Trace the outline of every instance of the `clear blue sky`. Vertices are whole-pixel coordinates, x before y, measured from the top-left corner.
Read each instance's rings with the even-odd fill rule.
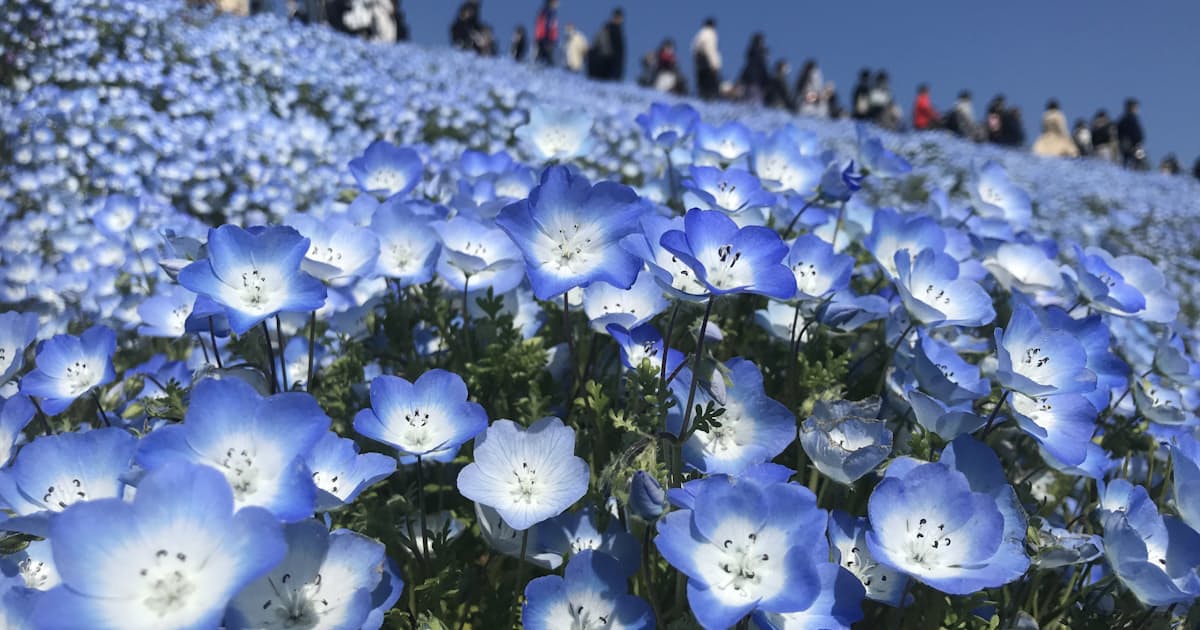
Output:
[[[929,82],[938,108],[947,108],[960,88],[972,90],[978,115],[994,93],[1001,92],[1022,109],[1030,142],[1040,130],[1040,116],[1047,98],[1057,97],[1072,124],[1079,116],[1089,119],[1101,106],[1115,117],[1127,95],[1140,99],[1148,150],[1156,163],[1166,152],[1174,152],[1188,170],[1200,152],[1200,0],[1165,0],[1137,3],[1126,0],[1008,0],[986,3],[969,0],[920,0],[916,2],[806,0],[561,0],[560,23],[575,22],[590,39],[616,5],[625,8],[628,80],[636,76],[638,58],[666,37],[675,38],[689,83],[694,87],[688,43],[705,16],[717,18],[726,79],[737,76],[751,32],[765,32],[772,59],[787,57],[795,71],[806,57],[816,57],[827,79],[836,82],[844,105],[860,67],[883,67],[891,74],[893,92],[908,112],[918,82]],[[403,5],[415,42],[447,46],[448,29],[459,0],[404,0]],[[492,25],[505,52],[515,24],[525,24],[529,31],[542,0],[483,0],[482,19]]]

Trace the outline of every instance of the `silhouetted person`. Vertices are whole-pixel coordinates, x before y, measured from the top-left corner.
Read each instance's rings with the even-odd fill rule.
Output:
[[[869,69],[863,68],[859,73],[857,82],[854,87],[851,99],[851,114],[854,119],[864,120],[870,117],[870,109],[871,73]]]
[[[1193,171],[1193,176],[1198,180],[1200,180],[1200,157],[1198,157],[1194,164]]]
[[[590,77],[600,80],[619,81],[623,78],[626,49],[626,43],[623,29],[624,19],[623,9],[617,8],[612,13],[609,19],[597,34],[588,53],[588,73]]]
[[[396,41],[408,41],[410,38],[410,33],[401,4],[401,0],[395,0],[393,9],[396,35]]]
[[[564,46],[564,59],[566,67],[573,72],[578,72],[583,69],[585,60],[589,46],[587,39],[574,25],[569,23],[565,30],[566,34]]]
[[[1168,153],[1160,163],[1159,170],[1161,173],[1169,175],[1176,175],[1181,174],[1182,170],[1177,158],[1173,153]]]
[[[1116,126],[1103,108],[1096,112],[1091,123],[1091,137],[1094,154],[1101,159],[1111,162],[1115,162],[1118,156],[1117,135]]]
[[[939,126],[941,117],[932,103],[929,87],[925,83],[918,86],[917,94],[913,108],[913,128],[916,130],[927,130]]]
[[[661,43],[655,54],[656,60],[654,87],[661,92],[675,93],[682,78],[679,73],[677,56],[673,39],[668,38]]]
[[[1080,156],[1090,156],[1093,152],[1092,138],[1090,129],[1086,120],[1082,118],[1078,118],[1075,123],[1072,132],[1072,139],[1078,151]]]
[[[740,74],[738,82],[742,89],[744,97],[750,100],[757,100],[763,97],[770,78],[767,57],[768,51],[763,33],[757,31],[752,36],[745,55],[745,64]]]
[[[536,48],[536,61],[549,66],[554,65],[554,57],[559,35],[558,30],[557,8],[559,4],[558,0],[546,0],[543,6],[539,11],[536,18],[534,36]]]
[[[1021,112],[1018,107],[1012,106],[1003,111],[1001,118],[1001,144],[1011,147],[1016,148],[1024,146],[1026,138]]]
[[[899,123],[894,114],[894,101],[890,89],[889,77],[887,71],[879,70],[874,76],[869,94],[869,117],[877,124],[887,129],[896,129]]]
[[[456,19],[451,25],[450,34],[451,43],[453,47],[465,50],[474,49],[474,34],[478,21],[478,4],[468,1],[463,3],[459,8]]]
[[[824,100],[824,77],[815,59],[806,59],[795,84],[794,97],[795,105],[802,114],[813,116],[827,116],[827,110]]]
[[[986,112],[986,136],[988,141],[995,144],[1004,144],[1004,132],[1003,125],[1006,109],[1005,98],[1003,94],[997,94],[989,103]]]
[[[1118,140],[1124,166],[1128,168],[1143,168],[1145,159],[1144,142],[1145,138],[1138,114],[1139,110],[1139,102],[1132,98],[1126,100],[1123,114],[1117,125]]]
[[[694,37],[691,44],[693,59],[696,70],[697,89],[699,96],[703,99],[713,99],[719,96],[720,88],[720,73],[722,61],[720,53],[715,18],[707,18],[703,25]]]
[[[525,26],[519,25],[515,27],[510,46],[510,55],[515,61],[524,62],[528,54],[529,43]]]
[[[839,119],[845,116],[846,112],[841,103],[834,83],[831,81],[825,84],[823,91],[823,100],[825,103],[827,116],[832,119]]]
[[[1057,101],[1052,99],[1048,102],[1042,118],[1042,133],[1035,141],[1031,149],[1034,154],[1049,157],[1079,157],[1079,152],[1074,142],[1068,132],[1066,118],[1062,112]]]
[[[783,59],[776,61],[771,75],[766,85],[763,100],[764,106],[789,110],[794,110],[796,106],[795,100],[789,89],[790,65]]]
[[[980,139],[974,111],[971,92],[967,90],[961,90],[958,95],[954,105],[951,110],[943,119],[943,123],[946,129],[964,138],[977,141]]]

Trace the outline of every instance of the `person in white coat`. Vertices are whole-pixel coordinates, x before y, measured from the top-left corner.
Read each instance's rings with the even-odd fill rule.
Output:
[[[573,72],[579,72],[583,69],[589,47],[589,43],[585,35],[572,24],[566,24],[566,35],[564,51],[565,62],[568,69]]]
[[[720,52],[715,19],[710,17],[706,20],[701,28],[694,37],[691,44],[693,57],[696,69],[697,88],[699,96],[704,99],[712,99],[718,97],[720,90],[720,74],[722,62]]]

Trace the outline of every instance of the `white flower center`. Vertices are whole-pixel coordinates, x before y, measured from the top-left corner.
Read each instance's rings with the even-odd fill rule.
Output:
[[[84,501],[88,499],[87,489],[80,479],[74,478],[64,483],[48,486],[42,498],[42,503],[50,510],[56,512],[63,510],[76,502]]]
[[[770,550],[756,548],[758,533],[749,533],[744,540],[727,539],[713,543],[720,551],[720,567],[725,575],[711,586],[723,590],[731,589],[738,594],[748,599],[753,598],[763,580],[762,569],[770,559]]]
[[[243,448],[231,447],[226,450],[224,459],[219,462],[223,469],[227,480],[234,492],[235,497],[239,502],[244,501],[247,496],[256,493],[258,489],[258,482],[262,472],[254,464],[254,455],[250,450]]]
[[[173,553],[166,549],[159,549],[155,553],[151,562],[141,568],[139,572],[145,592],[142,602],[149,610],[161,618],[186,606],[186,600],[196,590],[196,586],[190,575],[192,566],[188,564],[189,558],[185,553],[178,551]]]
[[[269,282],[269,278],[261,271],[256,268],[251,268],[250,270],[241,274],[241,283],[240,296],[245,305],[255,307],[262,307],[267,300],[267,286]]]
[[[312,260],[317,262],[321,262],[332,266],[339,267],[343,258],[343,254],[341,251],[329,246],[321,247],[314,243],[310,248],[307,257]]]
[[[266,628],[313,628],[320,624],[322,616],[330,606],[329,600],[321,595],[322,575],[318,572],[311,581],[297,584],[290,573],[283,575],[278,583],[272,579],[268,579],[275,597],[265,600],[261,606],[262,610],[272,613],[267,619],[263,619]]]
[[[748,280],[742,272],[746,268],[744,264],[740,269],[736,267],[742,256],[742,251],[734,250],[732,244],[725,244],[717,249],[715,261],[710,260],[708,272],[708,282],[712,285],[722,289],[727,289],[748,284]]]
[[[379,169],[369,174],[366,179],[367,188],[370,190],[385,190],[389,192],[399,190],[407,184],[406,178],[400,172],[393,169]]]
[[[399,270],[407,270],[413,261],[414,251],[410,244],[405,242],[391,244],[390,250],[395,267]]]
[[[939,561],[939,552],[949,547],[952,543],[952,539],[945,535],[943,523],[933,524],[923,517],[918,520],[915,529],[910,521],[906,521],[906,526],[909,537],[905,542],[910,560],[917,565],[929,569],[941,566],[943,563]]]
[[[51,579],[51,571],[45,565],[43,561],[34,560],[33,558],[26,557],[19,562],[18,566],[19,572],[27,588],[39,590],[45,590],[45,586]]]
[[[522,462],[521,465],[513,470],[513,480],[510,484],[510,493],[515,503],[523,503],[531,505],[535,502],[535,495],[538,489],[537,478],[537,471],[527,462]]]
[[[86,392],[95,384],[98,379],[94,366],[85,360],[77,360],[65,368],[65,379],[67,386],[69,395],[76,397]]]
[[[946,293],[944,289],[937,288],[934,284],[928,284],[924,291],[924,297],[921,299],[928,304],[935,305],[947,306],[951,303],[951,299]]]
[[[559,228],[556,235],[550,235],[555,244],[553,254],[556,258],[557,268],[561,270],[573,271],[588,264],[593,252],[590,248],[593,239],[581,231],[580,223],[574,223],[568,228]]]
[[[404,444],[416,450],[422,449],[431,443],[431,431],[429,427],[430,414],[418,408],[414,408],[404,414],[404,423],[401,428],[403,436]]]
[[[859,546],[850,548],[849,553],[843,556],[844,566],[859,578],[868,592],[881,592],[887,589],[890,576],[894,580],[894,573],[887,568],[877,563],[868,555],[863,553]]]

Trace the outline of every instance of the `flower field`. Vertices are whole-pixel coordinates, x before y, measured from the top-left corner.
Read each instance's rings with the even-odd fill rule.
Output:
[[[23,0],[0,18],[0,573],[0,626],[18,628],[1091,628],[1193,628],[1200,624],[1200,399],[1196,320],[1200,307],[1200,184],[1088,162],[1047,160],[933,134],[900,135],[732,104],[657,102],[655,93],[443,50],[375,45],[270,18],[220,17],[169,1]]]

